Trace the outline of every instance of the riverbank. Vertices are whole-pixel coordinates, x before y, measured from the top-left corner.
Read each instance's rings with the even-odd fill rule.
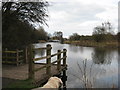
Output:
[[[78,46],[92,47],[98,47],[111,48],[116,48],[120,47],[119,43],[116,41],[102,42],[88,41],[64,41],[65,44],[70,44]]]

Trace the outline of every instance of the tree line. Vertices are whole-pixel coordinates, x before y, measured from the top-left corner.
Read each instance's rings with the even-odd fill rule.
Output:
[[[110,41],[120,41],[120,32],[119,32],[116,34],[115,35],[112,29],[112,26],[110,22],[105,22],[104,24],[103,22],[101,26],[98,26],[94,27],[92,35],[90,36],[86,35],[88,36],[81,35],[81,36],[77,33],[73,33],[73,34],[69,36],[69,40],[74,41],[83,40],[84,41],[88,40],[89,41],[101,42]]]
[[[47,13],[47,8],[49,5],[49,3],[45,1],[41,0],[40,2],[2,2],[2,10],[1,8],[2,14],[2,47],[5,48],[15,49],[18,48],[23,48],[32,43],[35,43],[39,41],[40,40],[44,40],[46,41],[50,39],[57,39],[59,40],[63,38],[63,33],[60,31],[54,33],[53,36],[52,36],[45,31],[43,27],[40,27],[43,25],[47,25],[46,21],[47,21],[48,14]],[[110,22],[104,22],[106,23],[102,23],[102,25],[97,26],[93,29],[93,33],[92,36],[88,36],[80,35],[77,33],[72,33],[74,34],[69,36],[69,40],[74,41],[80,41],[78,40],[87,41],[103,42],[106,41],[113,41],[117,40],[120,41],[120,32],[119,32],[115,35],[112,29],[112,26]],[[34,26],[34,23],[39,23],[40,25],[40,26],[37,30]]]

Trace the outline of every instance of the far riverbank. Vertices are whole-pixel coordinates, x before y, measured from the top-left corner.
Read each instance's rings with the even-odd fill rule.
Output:
[[[120,47],[120,44],[116,41],[102,42],[88,41],[64,41],[65,44],[70,44],[78,46],[92,47],[97,47],[110,48],[116,48]]]

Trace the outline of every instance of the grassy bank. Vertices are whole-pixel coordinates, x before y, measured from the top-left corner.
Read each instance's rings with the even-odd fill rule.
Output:
[[[31,80],[27,79],[28,80],[18,80],[14,81],[13,79],[13,82],[10,82],[9,85],[8,85],[5,87],[3,87],[3,90],[5,89],[12,88],[10,89],[14,88],[18,88],[27,89],[31,89],[36,87],[35,84],[33,84]],[[6,81],[7,81],[7,80],[6,79]],[[9,83],[9,80],[8,81]],[[4,83],[5,83],[5,82],[4,81]]]
[[[91,47],[103,47],[114,48],[118,48],[119,46],[118,42],[116,41],[102,42],[88,41],[64,41],[65,44],[71,44],[80,46]]]

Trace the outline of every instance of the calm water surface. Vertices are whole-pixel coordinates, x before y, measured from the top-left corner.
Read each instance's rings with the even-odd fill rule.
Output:
[[[118,50],[116,49],[108,49],[102,48],[86,47],[76,46],[67,44],[51,43],[43,43],[41,44],[35,44],[35,48],[44,47],[48,44],[51,44],[52,48],[52,54],[56,53],[59,48],[61,50],[65,48],[67,49],[67,63],[68,67],[67,72],[67,80],[66,85],[67,83],[67,88],[83,88],[85,83],[84,82],[84,75],[87,75],[86,76],[88,86],[92,85],[93,88],[111,88],[114,84],[114,87],[118,87],[118,55],[119,57]],[[44,56],[45,56],[45,51],[40,51],[42,52],[36,52],[36,53],[35,57]],[[52,61],[56,60],[56,57],[55,57],[51,59],[54,60]],[[37,61],[40,62],[45,62],[45,60],[41,61]],[[86,62],[86,68],[84,68],[85,66],[85,60]],[[82,73],[81,71],[82,69]],[[84,73],[85,71],[85,74]]]

